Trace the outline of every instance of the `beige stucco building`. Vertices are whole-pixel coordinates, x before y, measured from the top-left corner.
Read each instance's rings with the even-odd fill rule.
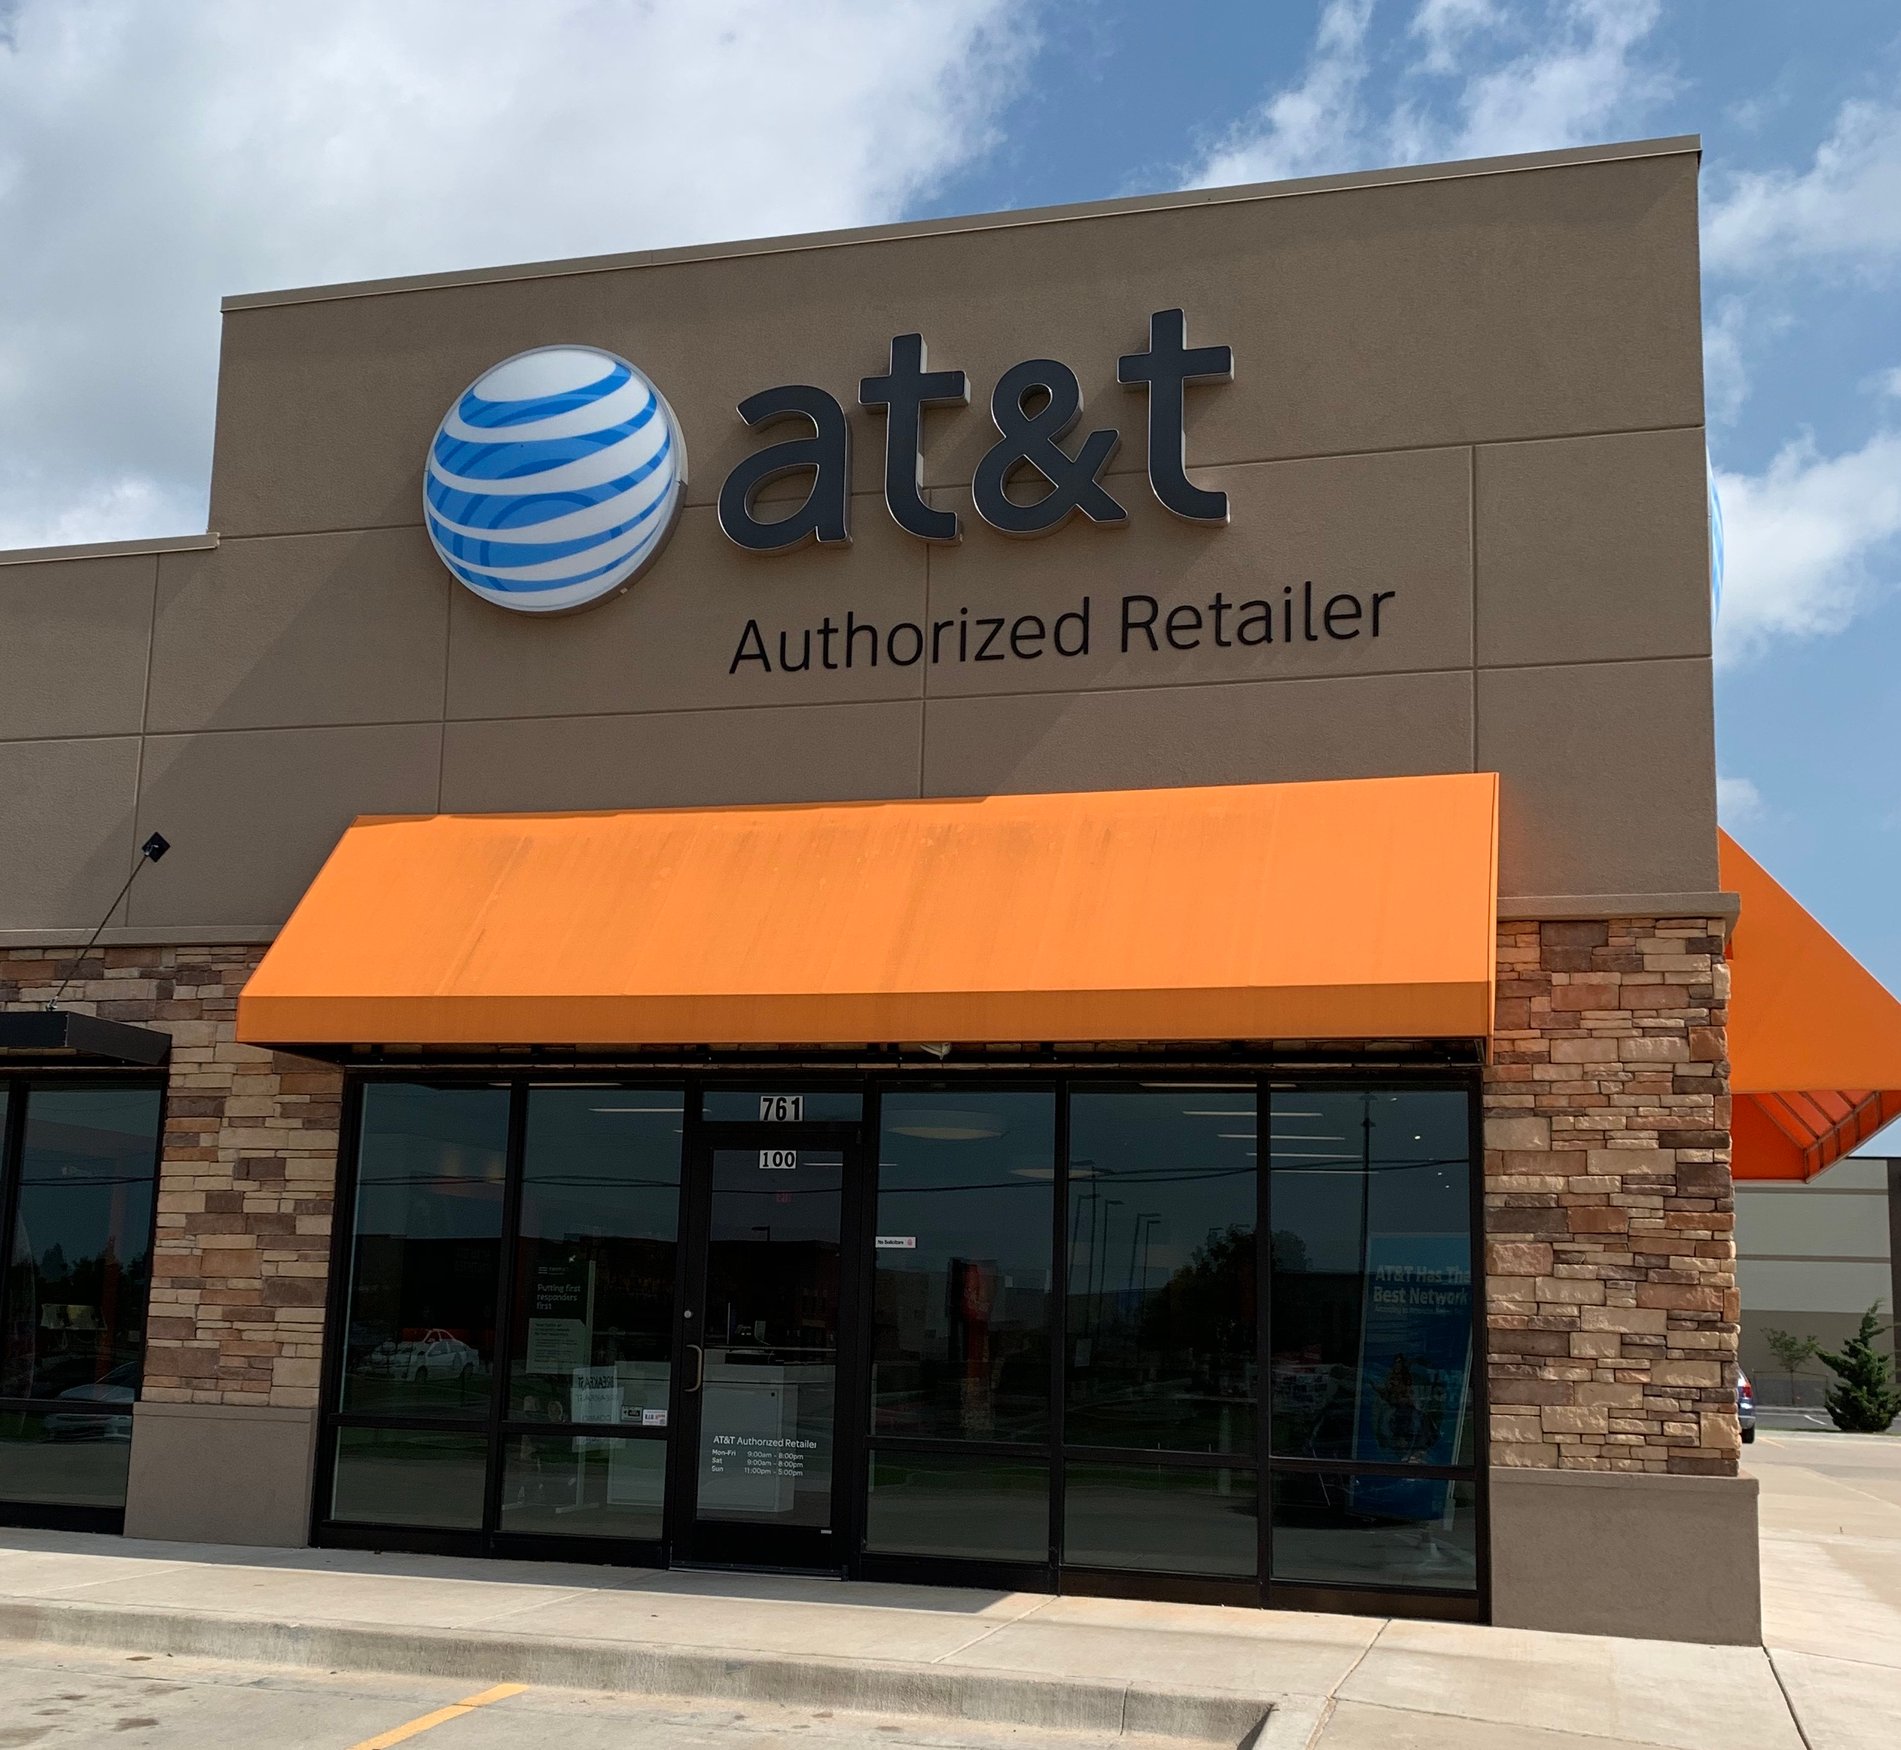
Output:
[[[16,1516],[162,1537],[742,1565],[1425,1614],[1717,1641],[1757,1636],[1754,1482],[1739,1471],[1726,954],[1738,907],[1717,862],[1695,141],[1669,141],[228,300],[209,524],[205,537],[0,556],[0,800],[16,847],[0,878],[9,1220],[17,1221],[0,1490]],[[965,385],[925,396],[913,468],[898,407],[870,392],[910,334]],[[612,574],[646,538],[595,456],[655,433],[652,567]],[[481,597],[566,576],[593,550],[606,599],[559,615]],[[510,398],[497,365],[535,349],[594,349],[603,369]],[[1171,407],[1142,371],[1176,310],[1202,359]],[[813,540],[759,553],[735,538],[822,499],[850,471]],[[528,473],[574,481],[556,540],[519,534]],[[1040,540],[1004,534],[997,493],[1077,502]],[[784,440],[818,448],[748,496],[748,459]],[[736,407],[787,384],[820,410],[749,424]],[[589,400],[647,384],[654,407],[590,428]],[[907,477],[958,538],[903,527]],[[49,1001],[140,1038],[41,1019]],[[113,900],[151,833],[171,848]],[[851,444],[825,450],[828,399]]]

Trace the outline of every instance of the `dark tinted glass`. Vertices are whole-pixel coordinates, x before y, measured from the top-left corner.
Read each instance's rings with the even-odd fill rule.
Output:
[[[1066,1473],[1064,1558],[1073,1565],[1251,1578],[1258,1569],[1258,1514],[1255,1473],[1250,1470],[1183,1470],[1150,1465],[1103,1465],[1071,1463]]]
[[[708,1122],[780,1123],[857,1122],[862,1115],[863,1099],[861,1090],[825,1090],[784,1086],[755,1085],[738,1088],[707,1088],[703,1095],[703,1115]]]
[[[1282,1472],[1273,1481],[1272,1571],[1275,1579],[1333,1584],[1471,1590],[1476,1586],[1476,1517],[1474,1483],[1404,1477]]]
[[[129,1401],[117,1412],[101,1415],[79,1407],[49,1411],[0,1411],[0,1501],[119,1509],[124,1506],[130,1449],[132,1415]]]
[[[664,1440],[581,1436],[523,1435],[506,1442],[500,1530],[549,1536],[657,1539],[661,1536],[666,1450]]]
[[[1047,1563],[1049,1535],[1048,1466],[948,1454],[879,1453],[871,1459],[866,1548],[874,1552],[996,1562]]]
[[[158,1088],[120,1089],[34,1086],[28,1093],[18,1180],[18,1202],[5,1295],[6,1341],[0,1395],[71,1399],[76,1407],[132,1402],[140,1386],[150,1277],[150,1251],[161,1100]]]
[[[678,1227],[683,1094],[676,1090],[534,1087],[528,1093],[509,1413],[518,1419],[663,1425],[667,1413]]]
[[[332,1517],[345,1522],[453,1529],[479,1529],[482,1520],[487,1442],[481,1435],[449,1432],[346,1428],[339,1431],[332,1494]]]
[[[469,1416],[486,1411],[493,1372],[509,1097],[506,1089],[377,1082],[363,1088],[343,1405],[346,1410]]]
[[[1445,1465],[1472,1461],[1473,1415],[1468,1389],[1472,1323],[1469,1105],[1463,1091],[1358,1091],[1274,1093],[1271,1106],[1274,1449],[1288,1455]]]
[[[946,1438],[1024,1440],[1045,1439],[1049,1424],[1049,1346],[1054,1188],[1054,1095],[1049,1092],[889,1092],[882,1096],[874,1264],[873,1426],[879,1432]]]
[[[1250,1453],[1255,1446],[1256,1332],[1256,1120],[1253,1088],[1174,1088],[1077,1092],[1070,1105],[1067,1443]]]
[[[822,1529],[831,1525],[838,1341],[840,1240],[843,1205],[843,1157],[837,1150],[756,1148],[713,1151],[703,1342],[704,1352],[697,1513],[703,1519]]]

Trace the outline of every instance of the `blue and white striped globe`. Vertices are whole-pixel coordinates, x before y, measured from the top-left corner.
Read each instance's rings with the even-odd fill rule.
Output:
[[[684,496],[688,463],[677,417],[651,381],[631,363],[602,349],[572,345],[538,348],[512,357],[484,373],[456,400],[431,443],[424,483],[425,523],[443,564],[473,592],[498,606],[534,614],[582,608],[625,588],[664,546]]]

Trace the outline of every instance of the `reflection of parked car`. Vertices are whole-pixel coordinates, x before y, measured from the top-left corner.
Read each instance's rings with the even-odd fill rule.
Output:
[[[132,1416],[128,1407],[125,1413],[100,1414],[89,1411],[52,1411],[45,1415],[43,1425],[46,1439],[60,1441],[95,1440],[126,1442],[132,1437]],[[140,1363],[126,1362],[108,1372],[99,1381],[72,1387],[58,1394],[59,1401],[88,1405],[130,1405],[135,1401],[140,1377]]]
[[[401,1381],[454,1379],[467,1380],[473,1376],[480,1362],[478,1351],[445,1329],[432,1328],[419,1339],[401,1343],[385,1342],[369,1356],[360,1371]]]
[[[1753,1443],[1756,1433],[1756,1411],[1753,1385],[1746,1374],[1739,1367],[1736,1388],[1736,1398],[1741,1440],[1745,1443]]]

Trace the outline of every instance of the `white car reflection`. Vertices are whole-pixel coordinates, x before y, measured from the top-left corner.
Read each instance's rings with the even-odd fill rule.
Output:
[[[437,1328],[426,1331],[421,1338],[401,1343],[386,1340],[369,1354],[359,1371],[400,1381],[456,1379],[465,1381],[473,1378],[481,1362],[478,1351],[449,1331]]]
[[[136,1398],[140,1375],[139,1362],[127,1362],[111,1370],[98,1381],[73,1387],[58,1394],[59,1401],[90,1406],[125,1405],[124,1413],[97,1413],[91,1410],[51,1411],[43,1419],[44,1436],[50,1441],[73,1441],[90,1440],[128,1442],[133,1431],[130,1407]]]

